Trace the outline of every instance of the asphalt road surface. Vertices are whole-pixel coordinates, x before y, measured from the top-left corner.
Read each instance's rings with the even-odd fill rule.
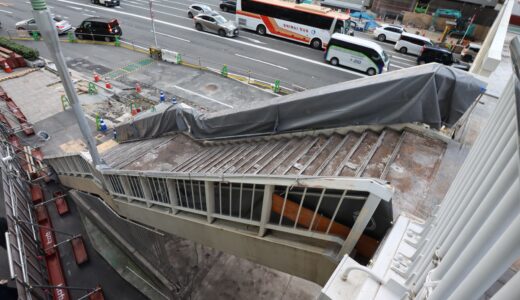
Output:
[[[184,60],[219,69],[224,64],[228,65],[230,70],[244,74],[251,72],[253,77],[267,81],[281,80],[282,84],[289,87],[308,89],[367,76],[354,70],[331,66],[323,61],[323,51],[312,49],[308,46],[268,36],[262,36],[250,31],[242,30],[239,37],[227,38],[195,30],[193,20],[187,17],[187,6],[193,3],[206,3],[219,12],[218,0],[154,0],[153,5],[158,43],[159,47],[181,53]],[[91,0],[46,0],[51,12],[68,20],[73,26],[77,26],[86,18],[94,16],[117,18],[123,30],[122,40],[146,48],[155,43],[151,29],[149,4],[148,0],[122,0],[119,7],[109,8],[99,5],[91,4]],[[0,20],[3,25],[3,34],[7,34],[7,30],[14,30],[14,23],[32,17],[30,1],[0,0]],[[415,57],[398,53],[393,50],[393,44],[376,42],[380,43],[391,57],[391,71],[415,65]],[[357,36],[375,41],[371,35],[356,32]],[[235,19],[233,14],[221,12],[227,19]],[[94,52],[88,55],[95,56]]]

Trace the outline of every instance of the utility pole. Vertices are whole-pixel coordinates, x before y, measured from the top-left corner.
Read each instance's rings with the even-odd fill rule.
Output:
[[[80,129],[85,140],[86,140],[87,146],[95,166],[101,165],[102,161],[96,147],[95,141],[92,135],[83,111],[82,109],[72,81],[59,43],[57,32],[52,20],[50,12],[47,7],[45,0],[31,0],[31,4],[33,9],[33,14],[41,34],[51,54],[61,80]]]
[[[156,32],[155,25],[154,15],[152,6],[153,4],[153,0],[149,0],[150,17],[151,19],[153,35],[154,35],[155,47],[157,49],[159,48],[157,38]]]

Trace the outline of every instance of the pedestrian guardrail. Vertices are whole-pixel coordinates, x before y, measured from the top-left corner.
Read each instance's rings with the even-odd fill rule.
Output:
[[[181,212],[195,216],[204,216],[209,224],[218,219],[257,228],[257,235],[261,237],[265,236],[267,229],[317,241],[330,242],[339,246],[338,257],[352,252],[357,244],[358,253],[371,258],[377,248],[378,241],[363,234],[368,224],[373,220],[374,214],[381,201],[390,202],[393,195],[393,188],[381,181],[375,179],[345,178],[332,178],[284,176],[225,175],[200,174],[120,170],[105,168],[95,169],[83,155],[70,155],[46,158],[45,162],[52,166],[57,175],[90,178],[105,186],[114,200],[138,204],[142,204],[143,208],[167,212],[173,216]],[[351,202],[362,203],[358,216],[351,229],[337,222],[338,212]],[[323,215],[326,209],[333,216],[329,219]],[[272,217],[275,212],[279,217]]]

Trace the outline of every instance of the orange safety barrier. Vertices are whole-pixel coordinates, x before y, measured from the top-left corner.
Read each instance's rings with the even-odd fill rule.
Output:
[[[39,228],[39,232],[40,238],[45,255],[45,259],[49,277],[50,284],[54,286],[66,286],[66,282],[62,267],[61,265],[59,251],[55,246],[56,244],[56,240],[54,232],[52,229],[52,223],[48,213],[47,208],[43,205],[41,205],[36,208],[36,212]],[[70,299],[69,291],[66,289],[53,288],[53,299],[67,300]]]
[[[53,196],[57,198],[56,200],[55,198],[55,203],[58,213],[60,216],[65,214],[69,212],[69,208],[64,194],[63,193],[58,191],[53,193]]]
[[[82,237],[76,237],[71,240],[71,242],[72,248],[75,259],[77,265],[80,265],[88,261],[88,256],[86,248],[83,241]]]
[[[26,136],[30,136],[35,134],[34,130],[29,124],[25,122],[26,123],[21,123],[20,125],[23,131]]]
[[[32,185],[31,188],[31,195],[33,203],[36,204],[43,201],[44,199],[44,197],[42,189],[39,185]]]

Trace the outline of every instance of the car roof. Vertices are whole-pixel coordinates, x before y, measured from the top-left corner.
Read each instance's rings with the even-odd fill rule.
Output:
[[[432,41],[428,38],[423,36],[410,33],[404,32],[403,31],[402,36],[406,36],[417,39],[429,42],[430,42]]]
[[[452,52],[450,50],[443,48],[435,46],[425,46],[425,49],[432,50],[440,52],[450,53],[451,54]]]
[[[205,10],[212,10],[208,5],[204,4],[194,3],[195,4],[191,4],[190,7],[190,8],[194,6],[198,6],[204,9]]]
[[[475,43],[471,43],[470,42],[469,47],[474,48],[476,48],[481,49],[482,45],[480,44]]]
[[[222,15],[216,12],[213,12],[209,13],[201,13],[194,17],[197,17],[206,16],[213,17],[220,16],[224,18]]]
[[[384,51],[382,47],[378,44],[375,42],[361,38],[353,36],[338,33],[334,33],[331,37],[331,38],[347,42],[354,43],[355,43],[362,46],[374,49],[379,52],[383,52]]]
[[[109,23],[118,19],[112,19],[101,17],[90,17],[84,20],[85,21],[96,22]]]
[[[390,24],[385,24],[382,26],[387,27],[396,27],[394,28],[404,29],[404,27],[400,25]]]

